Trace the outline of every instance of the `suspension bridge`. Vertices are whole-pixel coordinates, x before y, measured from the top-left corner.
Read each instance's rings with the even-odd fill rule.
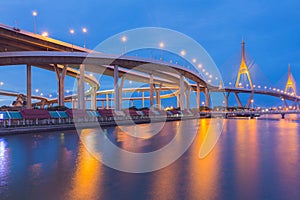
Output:
[[[253,83],[249,69],[246,63],[245,52],[245,43],[243,39],[241,46],[241,61],[235,83],[233,86],[215,85],[206,80],[198,73],[184,66],[161,60],[157,60],[130,56],[121,56],[96,52],[64,42],[15,28],[0,24],[0,66],[11,66],[22,65],[26,66],[26,109],[31,109],[37,106],[41,107],[57,105],[64,106],[66,102],[72,102],[72,109],[88,109],[96,110],[101,101],[101,108],[112,108],[116,111],[122,111],[122,101],[127,100],[133,101],[137,100],[141,100],[144,107],[145,101],[149,101],[149,107],[155,106],[162,110],[161,99],[166,98],[176,97],[177,101],[177,106],[182,111],[191,109],[190,95],[195,92],[196,100],[196,108],[200,108],[203,104],[207,107],[211,107],[211,94],[216,93],[223,94],[223,103],[226,108],[230,106],[228,97],[233,94],[239,107],[249,108],[255,94],[271,96],[276,97],[287,105],[287,100],[294,102],[294,105],[298,110],[300,97],[297,94],[296,83],[293,77],[289,66],[286,86],[282,89],[257,86]],[[58,98],[50,98],[32,95],[32,66],[52,71],[56,74]],[[100,73],[113,77],[113,83],[114,89],[108,90],[102,89],[99,81],[94,77],[89,75],[87,72]],[[65,76],[71,76],[77,80],[77,93],[67,96],[65,96]],[[149,85],[148,87],[132,88],[124,88],[124,79],[131,80]],[[142,94],[137,97],[130,97],[124,98],[123,93],[134,91]],[[239,96],[241,94],[250,94],[247,101],[244,105]],[[19,93],[0,91],[0,95],[18,96]],[[282,110],[272,114],[282,114],[283,117],[290,112]],[[247,78],[247,87],[243,86],[241,77]],[[265,114],[268,112],[257,111],[257,114]],[[163,91],[173,91],[168,94],[162,94]],[[89,109],[86,105],[87,101],[91,102]],[[106,98],[100,98],[99,95],[106,95]],[[229,111],[223,111],[227,114],[234,114]],[[203,94],[204,98],[201,104],[201,94]],[[84,87],[87,82],[90,88]],[[36,98],[36,102],[31,101]],[[150,95],[145,96],[146,93]],[[256,114],[252,112],[249,114]]]

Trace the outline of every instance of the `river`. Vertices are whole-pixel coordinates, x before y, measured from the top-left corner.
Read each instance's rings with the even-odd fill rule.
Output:
[[[93,129],[82,130],[80,138],[76,131],[70,131],[4,136],[0,138],[0,199],[92,199],[194,199],[300,199],[300,134],[299,121],[296,116],[285,119],[270,118],[252,119],[223,119],[223,130],[213,149],[203,158],[199,159],[199,150],[205,139],[205,135],[209,126],[213,126],[215,119],[206,119],[171,122],[165,123],[161,130],[155,135],[147,134],[154,124],[144,124],[126,127],[126,130],[131,130],[142,137],[137,138],[126,134],[120,127],[110,127],[105,129],[106,136],[112,143],[125,150],[137,153],[143,153],[160,149],[172,141],[179,134],[178,141],[190,133],[196,133],[193,142],[179,159],[164,168],[155,171],[144,173],[132,173],[122,172],[106,166],[92,155],[83,141],[97,134]],[[182,128],[183,122],[187,125]]]

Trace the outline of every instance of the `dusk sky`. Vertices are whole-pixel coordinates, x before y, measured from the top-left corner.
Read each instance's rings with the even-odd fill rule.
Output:
[[[278,83],[287,76],[287,65],[291,64],[293,74],[296,80],[300,80],[299,70],[300,59],[300,2],[295,0],[279,1],[253,0],[253,1],[238,0],[219,1],[215,0],[173,1],[159,1],[117,0],[113,1],[77,0],[49,1],[41,0],[37,1],[29,0],[0,1],[0,23],[18,27],[25,30],[33,31],[33,20],[32,11],[37,11],[37,32],[48,31],[50,37],[71,43],[69,28],[75,28],[74,43],[79,46],[83,46],[83,35],[81,31],[81,27],[87,27],[88,31],[87,38],[87,47],[93,49],[97,44],[113,35],[129,29],[144,27],[160,27],[172,29],[183,33],[194,39],[202,45],[212,57],[224,76],[232,77],[232,70],[238,70],[238,66],[234,66],[230,63],[239,63],[240,47],[241,39],[245,38],[247,54],[256,62],[252,73],[262,72],[261,77],[265,77],[270,83],[279,87]],[[3,68],[0,75],[0,80],[4,81],[9,89],[14,90],[13,83],[9,83],[7,77],[11,77],[16,73],[20,73],[15,76],[19,81],[25,81],[25,74],[21,77],[22,70],[17,72],[7,68]]]

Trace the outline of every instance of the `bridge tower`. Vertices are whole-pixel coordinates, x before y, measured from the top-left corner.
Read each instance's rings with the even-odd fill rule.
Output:
[[[285,88],[285,90],[283,91],[287,92],[291,92],[295,94],[295,96],[297,92],[296,88],[296,84],[292,74],[290,70],[290,64],[288,67],[288,78]]]
[[[251,78],[248,67],[246,63],[245,56],[245,44],[244,39],[242,39],[241,48],[241,61],[240,66],[237,77],[235,85],[236,89],[237,88],[243,87],[240,84],[240,80],[242,75],[246,75],[248,79],[250,87],[251,87],[252,90],[253,88],[253,86]]]

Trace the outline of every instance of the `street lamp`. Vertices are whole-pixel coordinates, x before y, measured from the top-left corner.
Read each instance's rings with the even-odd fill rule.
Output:
[[[73,36],[75,32],[74,29],[70,29],[71,38],[72,48],[72,53],[73,51]]]
[[[1,81],[0,84],[0,86],[3,86],[4,84],[5,83]]]
[[[82,28],[82,31],[84,35],[84,48],[86,48],[86,38],[87,28]]]
[[[161,57],[162,61],[164,59],[163,56],[163,50],[164,46],[165,46],[163,42],[161,42],[160,41],[159,46],[161,50],[161,54],[162,58]]]
[[[36,11],[33,11],[32,14],[34,18],[34,33],[36,33],[36,18],[38,14]]]
[[[251,99],[252,109],[254,109],[254,99]]]
[[[123,44],[123,54],[127,53],[126,52],[126,47],[127,37],[126,36],[122,36],[121,40]]]

